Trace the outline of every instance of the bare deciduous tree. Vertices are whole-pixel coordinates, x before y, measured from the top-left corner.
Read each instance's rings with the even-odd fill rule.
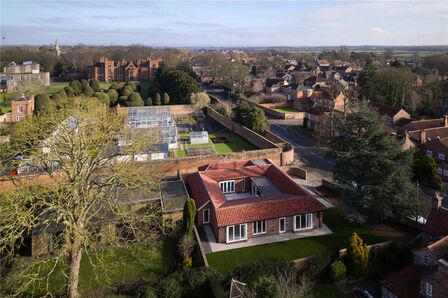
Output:
[[[135,154],[143,152],[153,145],[157,134],[132,130],[125,125],[125,115],[108,110],[96,100],[78,99],[65,102],[63,109],[48,111],[40,115],[24,119],[10,129],[10,142],[1,144],[1,166],[6,167],[39,167],[43,172],[45,183],[37,184],[30,176],[26,179],[14,178],[15,189],[0,193],[0,254],[13,258],[17,247],[24,243],[25,237],[33,232],[48,233],[56,231],[58,246],[54,258],[38,269],[25,266],[18,281],[24,282],[15,288],[19,294],[30,290],[34,281],[42,276],[39,272],[44,266],[47,270],[46,277],[48,295],[53,271],[61,264],[65,264],[66,286],[67,297],[78,297],[79,274],[82,257],[87,256],[90,260],[92,251],[99,251],[116,243],[143,242],[153,240],[161,226],[161,211],[158,205],[144,200],[137,211],[133,203],[133,198],[142,198],[150,196],[159,189],[159,180],[151,163],[135,163],[132,158]],[[121,235],[113,232],[100,240],[98,231],[109,224],[114,227],[118,223],[125,228]],[[124,139],[127,145],[121,155],[117,157],[117,142]],[[23,160],[17,160],[16,156],[23,157]]]

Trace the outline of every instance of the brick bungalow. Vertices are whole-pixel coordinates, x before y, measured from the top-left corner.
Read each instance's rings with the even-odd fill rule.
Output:
[[[321,227],[323,223],[323,212],[326,208],[288,175],[268,160],[256,160],[258,161],[215,163],[204,166],[196,173],[190,175],[187,180],[190,192],[196,203],[197,209],[197,226],[210,225],[219,243],[231,243],[246,240],[250,238],[267,236],[288,233],[298,233]]]

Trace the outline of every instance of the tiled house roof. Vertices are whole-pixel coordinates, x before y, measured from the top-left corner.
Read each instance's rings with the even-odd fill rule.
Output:
[[[394,117],[397,113],[401,111],[401,108],[396,107],[375,102],[369,102],[369,106],[376,109],[379,114],[389,116],[390,118]]]
[[[279,168],[272,163],[256,165],[249,163],[242,164],[238,163],[223,163],[208,165],[204,170],[190,175],[187,180],[192,196],[195,199],[198,210],[209,201],[214,205],[218,227],[228,226],[229,225],[269,219],[306,213],[322,211],[326,209],[319,201],[314,198],[303,188]],[[261,176],[267,178],[272,185],[279,190],[278,194],[258,196],[259,197],[251,196],[243,199],[227,200],[219,185],[219,181],[241,179],[251,177],[255,178]]]
[[[423,228],[423,232],[435,237],[444,236],[448,235],[448,209],[442,207],[435,210],[431,211],[426,223]]]
[[[397,272],[395,272],[389,275],[383,280],[381,282],[382,285],[395,295],[400,298],[416,298],[425,297],[419,294],[420,279],[422,268],[416,265],[405,267],[405,268]]]

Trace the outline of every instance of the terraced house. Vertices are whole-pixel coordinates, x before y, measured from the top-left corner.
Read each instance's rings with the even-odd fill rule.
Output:
[[[191,174],[187,180],[190,191],[196,203],[197,209],[197,225],[202,226],[210,226],[218,243],[230,243],[244,241],[253,238],[288,233],[298,233],[322,227],[323,223],[323,212],[326,208],[288,175],[278,167],[268,160],[252,160],[245,162],[233,162],[209,164],[199,169],[197,173]]]

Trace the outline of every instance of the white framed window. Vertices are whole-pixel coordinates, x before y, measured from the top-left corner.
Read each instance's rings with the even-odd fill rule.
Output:
[[[24,112],[24,108],[21,104],[19,107],[18,105],[18,113],[23,113]]]
[[[203,212],[203,222],[204,224],[209,223],[210,223],[210,209],[204,209]]]
[[[306,214],[298,215],[294,216],[294,231],[309,229],[311,229],[313,224],[312,222],[313,220],[312,213],[308,213]]]
[[[431,284],[428,282],[426,282],[425,288],[425,292],[427,296],[432,297],[432,284]]]
[[[286,231],[286,218],[284,217],[280,218],[279,219],[279,233],[285,233]]]
[[[257,196],[257,197],[262,195],[261,191],[258,188],[255,183],[252,182],[251,193],[253,195]]]
[[[229,243],[237,241],[246,240],[247,238],[247,224],[240,224],[238,225],[227,226],[226,229],[226,243]]]
[[[264,219],[263,221],[259,221],[253,222],[253,235],[263,234],[266,233],[266,229],[267,223]]]
[[[441,167],[437,167],[437,173],[441,175],[442,175],[443,171]]]
[[[23,117],[21,116],[16,116],[16,122],[20,121]]]
[[[426,150],[426,155],[428,156],[432,156],[432,151],[430,150]]]
[[[447,169],[443,169],[443,174],[444,176],[448,176],[448,170]]]
[[[235,191],[235,181],[233,180],[229,180],[227,181],[223,181],[219,182],[219,184],[220,188],[223,193],[234,193]]]
[[[438,153],[438,159],[441,160],[445,160],[445,154],[442,153]]]

